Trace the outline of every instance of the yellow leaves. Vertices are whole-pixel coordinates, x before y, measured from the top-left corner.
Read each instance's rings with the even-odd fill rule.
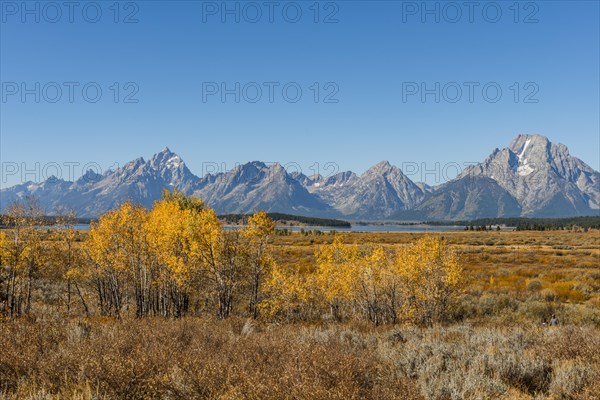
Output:
[[[289,316],[294,311],[299,309],[310,301],[311,295],[309,284],[306,282],[306,278],[293,268],[285,268],[279,265],[275,264],[271,270],[267,280],[266,280],[264,289],[268,298],[259,303],[258,307],[262,316],[270,320],[274,319],[278,316]]]
[[[247,220],[248,224],[242,231],[242,235],[247,241],[248,251],[250,258],[251,267],[255,275],[260,275],[263,269],[273,262],[265,252],[265,251],[271,235],[275,232],[275,223],[264,211],[260,211],[251,216],[249,216]]]
[[[211,242],[215,242],[217,240],[222,237],[223,233],[224,233],[222,224],[218,218],[216,212],[212,209],[206,209],[201,211],[198,215],[197,221],[198,225],[196,227],[197,233],[201,235]]]
[[[379,245],[375,247],[375,249],[366,257],[366,261],[370,264],[380,267],[387,263],[387,259],[383,246]]]
[[[188,285],[199,270],[200,264],[209,249],[215,247],[222,233],[222,226],[214,210],[205,208],[201,200],[186,197],[175,191],[171,196],[165,195],[165,200],[156,202],[153,208],[149,213],[145,228],[148,234],[148,240],[151,250],[157,259],[160,265],[166,268],[168,279],[172,279],[180,286]]]
[[[180,209],[176,203],[165,201],[155,202],[154,208],[148,214],[144,227],[148,235],[148,240],[151,247],[160,257],[165,257],[169,255],[175,243],[184,241],[183,235],[186,233],[185,226],[188,219],[187,212]]]
[[[213,209],[205,208],[201,199],[188,198],[176,191],[165,195],[165,199],[156,202],[150,211],[127,202],[115,210],[108,212],[92,225],[86,246],[92,259],[100,270],[126,272],[133,275],[142,273],[140,269],[146,269],[155,264],[158,268],[158,279],[164,284],[172,281],[181,287],[189,285],[202,264],[213,254],[218,254],[224,229]]]
[[[385,320],[396,321],[398,310],[404,318],[427,323],[442,319],[462,282],[462,269],[460,265],[458,254],[441,239],[434,236],[426,236],[397,252],[394,260],[390,261],[383,246],[373,246],[361,248],[355,245],[345,245],[340,237],[336,237],[330,245],[323,246],[316,254],[317,263],[314,278],[315,286],[324,299],[330,304],[332,312],[340,317],[343,310],[359,310],[376,324]]]
[[[188,227],[191,243],[191,256],[199,260],[207,266],[214,265],[223,247],[223,241],[224,229],[215,212],[213,209],[205,209],[193,215],[193,219]]]
[[[92,224],[86,245],[89,255],[99,268],[113,268],[120,271],[127,270],[134,261],[134,257],[139,256],[140,249],[144,248],[145,239],[144,224],[147,218],[146,210],[142,207],[126,202],[120,207],[103,215],[97,222]]]
[[[163,200],[155,202],[151,211],[127,202],[117,209],[106,213],[91,228],[85,247],[92,261],[91,268],[83,276],[90,277],[103,290],[99,292],[100,302],[104,308],[103,312],[119,312],[125,292],[132,291],[136,301],[136,314],[140,316],[155,313],[181,315],[188,309],[190,291],[202,268],[208,269],[210,255],[217,254],[223,233],[223,229],[214,211],[205,207],[202,200],[185,196],[176,190],[172,193],[166,191]]]
[[[192,210],[198,212],[205,208],[205,204],[200,198],[188,196],[185,195],[176,188],[171,192],[165,188],[162,194],[163,202],[168,202],[173,203],[178,205],[180,209],[185,210]]]
[[[355,245],[344,245],[341,237],[336,237],[331,245],[324,246],[316,253],[317,265],[315,273],[315,283],[318,290],[324,298],[332,307],[332,312],[340,312],[340,307],[344,305],[358,304],[366,309],[372,310],[381,306],[379,302],[383,292],[393,283],[394,277],[390,270],[390,265],[383,246],[370,247],[362,249]]]
[[[342,300],[347,300],[351,299],[357,271],[357,262],[360,257],[360,251],[357,245],[349,246],[344,245],[342,238],[337,235],[331,245],[327,245],[318,250],[316,255],[317,261],[317,267],[315,273],[315,283],[327,301]]]
[[[275,230],[275,224],[273,220],[269,217],[265,211],[260,211],[249,217],[248,218],[248,225],[244,231],[245,235],[250,237],[263,238],[267,237],[273,234]]]
[[[188,199],[176,192],[157,202],[150,211],[127,203],[103,216],[92,226],[86,246],[98,270],[110,272],[100,277],[118,286],[122,275],[134,288],[139,304],[155,304],[153,296],[157,295],[177,308],[176,315],[186,311],[190,293],[201,283],[211,285],[202,288],[219,304],[218,316],[223,318],[229,315],[235,305],[241,303],[237,297],[242,289],[250,291],[249,311],[256,316],[258,311],[267,318],[289,317],[305,312],[323,311],[326,304],[335,320],[350,314],[361,314],[374,323],[396,323],[401,319],[428,324],[443,320],[462,284],[462,270],[457,252],[438,236],[426,236],[399,250],[392,258],[383,246],[362,246],[345,244],[341,235],[336,235],[331,244],[320,247],[315,254],[316,262],[314,272],[302,274],[293,265],[277,266],[269,251],[269,240],[276,226],[264,211],[248,217],[248,224],[239,230],[226,231],[213,209],[204,206],[200,199]],[[137,314],[145,315],[149,312],[143,307]]]
[[[9,241],[8,237],[4,232],[0,232],[0,265],[2,265],[2,259],[8,255],[8,251]]]
[[[452,272],[452,277],[445,275],[443,276],[451,280],[455,280],[454,270],[458,265],[458,260],[456,254],[452,249],[448,248],[442,240],[436,237],[430,236],[426,236],[406,248],[400,251],[397,258],[397,264],[399,268],[399,273],[409,279],[425,279],[429,275],[438,272]]]
[[[361,264],[363,279],[367,279],[377,286],[390,277],[389,273],[389,263],[386,255],[383,246],[379,245],[367,252],[363,257]]]
[[[444,240],[435,236],[427,235],[398,253],[396,260],[396,269],[402,283],[402,289],[407,300],[404,306],[405,317],[416,318],[419,322],[429,325],[444,318],[450,304],[459,288],[463,278],[462,270],[456,250],[446,244]]]

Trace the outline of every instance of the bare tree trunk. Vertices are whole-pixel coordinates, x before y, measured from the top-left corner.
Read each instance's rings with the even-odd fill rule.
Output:
[[[81,292],[77,284],[75,282],[74,284],[75,288],[81,301],[84,308],[85,315],[88,316],[89,316],[89,309]]]
[[[6,284],[6,288],[4,300],[3,311],[6,313],[8,313],[10,305],[11,292],[12,274],[12,266],[9,270],[8,278]]]
[[[71,294],[71,281],[69,277],[67,280],[67,300],[66,305],[67,311],[67,315],[70,315]]]
[[[332,316],[333,317],[335,321],[341,321],[340,308],[338,302],[334,300],[335,301],[330,302],[330,309]]]
[[[255,270],[253,278],[251,295],[250,304],[249,310],[254,319],[258,318],[258,299],[260,283],[260,272]]]
[[[31,305],[31,299],[32,281],[31,274],[30,272],[28,279],[26,295],[26,299],[25,314],[29,314],[30,313]]]
[[[16,281],[16,273],[15,268],[11,268],[11,281],[10,286],[11,284],[10,295],[10,316],[11,318],[15,316],[15,303]]]

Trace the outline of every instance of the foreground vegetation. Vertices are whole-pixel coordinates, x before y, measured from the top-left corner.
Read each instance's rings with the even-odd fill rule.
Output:
[[[33,322],[24,321],[0,324],[0,345],[2,349],[0,367],[1,396],[8,399],[27,398],[82,398],[265,399],[594,399],[600,391],[600,337],[594,328],[559,327],[555,328],[478,326],[466,324],[422,329],[414,327],[374,327],[358,324],[276,325],[245,321],[234,317],[224,321],[190,318],[171,320],[153,318],[121,321],[97,319]]]
[[[168,194],[149,211],[128,203],[99,219],[88,232],[74,230],[74,217],[66,212],[51,229],[43,225],[42,213],[33,201],[11,207],[9,229],[0,232],[0,398],[236,398],[594,399],[600,391],[600,233],[594,229],[544,232],[484,231],[447,232],[437,235],[414,233],[298,233],[276,236],[273,222],[264,212],[253,215],[236,231],[225,230],[215,213],[198,200],[175,194]],[[549,326],[550,316],[556,315],[559,326]]]

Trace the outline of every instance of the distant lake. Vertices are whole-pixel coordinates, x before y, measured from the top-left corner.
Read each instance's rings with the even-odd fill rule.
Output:
[[[352,232],[413,232],[417,233],[422,232],[435,232],[456,231],[460,231],[464,230],[464,226],[456,226],[450,225],[446,226],[420,225],[360,225],[356,224],[349,228],[345,227],[333,227],[311,226],[277,226],[277,229],[285,229],[293,231],[299,231],[303,229],[306,231],[310,230],[329,231]],[[78,224],[74,226],[76,230],[89,230],[90,224]],[[227,230],[238,229],[234,226],[226,226]]]
[[[291,227],[289,226],[278,226],[277,229],[287,229],[292,231],[309,230],[331,231],[350,232],[413,232],[417,233],[422,232],[433,232],[456,231],[463,231],[465,226],[455,226],[447,225],[449,226],[417,225],[360,225],[356,224],[349,228],[345,227],[316,227],[306,226],[302,227],[296,226]]]
[[[74,224],[74,229],[77,230],[89,230],[90,226],[90,224],[76,224],[75,226]]]

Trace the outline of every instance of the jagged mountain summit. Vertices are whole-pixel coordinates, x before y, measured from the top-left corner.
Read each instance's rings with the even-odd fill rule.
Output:
[[[516,137],[507,148],[500,149],[496,148],[487,159],[464,170],[457,178],[435,188],[414,210],[413,217],[446,220],[469,219],[487,217],[511,217],[515,216],[536,217],[566,217],[599,214],[600,174],[579,159],[570,155],[567,147],[562,144],[553,144],[544,136],[523,134]]]
[[[189,170],[178,155],[166,148],[161,152],[155,155],[148,162],[141,158],[136,159],[115,170],[110,170],[101,175],[91,170],[76,181],[72,182],[51,178],[41,183],[30,182],[0,191],[0,209],[4,209],[12,202],[30,195],[36,196],[48,214],[54,213],[57,209],[67,207],[73,209],[80,217],[95,217],[121,204],[127,200],[149,207],[153,202],[161,197],[163,188],[171,188],[176,187],[185,192],[190,192],[199,185],[200,179]]]
[[[141,158],[129,162],[121,168],[99,175],[90,171],[75,182],[53,179],[40,183],[29,182],[0,191],[0,209],[6,208],[14,201],[32,195],[38,198],[48,214],[52,214],[60,208],[66,207],[75,210],[79,217],[95,217],[129,200],[147,207],[151,206],[153,202],[161,198],[163,190],[176,188],[186,194],[198,196],[202,198],[219,213],[242,213],[260,210],[294,213],[300,215],[319,215],[328,216],[336,213],[330,206],[311,194],[296,180],[289,176],[283,167],[278,164],[268,166],[260,162],[251,162],[224,173],[208,175],[201,179],[192,173],[187,167],[180,156],[166,148],[147,161]]]
[[[163,189],[177,188],[187,195],[199,196],[219,213],[244,213],[263,210],[301,215],[334,217],[369,220],[448,220],[518,216],[559,217],[600,214],[600,174],[576,157],[571,156],[566,146],[552,143],[545,137],[538,135],[518,135],[507,148],[496,149],[481,163],[465,169],[457,178],[435,187],[413,182],[397,167],[384,160],[360,175],[348,171],[329,176],[288,173],[279,163],[270,165],[257,161],[238,166],[229,171],[198,177],[189,170],[180,156],[166,148],[148,160],[138,158],[115,170],[110,170],[101,175],[90,171],[73,183],[52,177],[41,183],[29,182],[0,190],[0,212],[16,200],[32,195],[38,198],[48,215],[63,207],[74,209],[80,217],[95,217],[129,200],[148,207],[161,196]]]
[[[239,166],[228,172],[206,176],[193,194],[202,198],[219,213],[244,213],[262,210],[273,212],[281,212],[294,213],[300,215],[329,215],[334,213],[330,206],[316,197],[311,195],[299,181],[290,176],[282,166],[278,163],[268,166],[261,162],[256,161]]]
[[[460,177],[481,176],[491,178],[516,199],[522,209],[522,215],[543,217],[587,215],[600,209],[600,174],[579,159],[570,155],[568,148],[562,144],[554,144],[542,135],[522,135],[517,136],[508,147],[501,150],[496,149],[484,162],[466,169]]]
[[[308,186],[308,190],[328,203],[342,215],[353,218],[372,219],[384,219],[392,217],[402,211],[408,210],[415,206],[424,196],[424,191],[407,177],[398,167],[392,165],[387,161],[382,161],[369,169],[363,174],[359,176],[351,172],[343,172],[324,180],[320,180]]]
[[[297,174],[293,175],[310,193],[314,194],[328,204],[332,204],[344,193],[347,188],[358,180],[358,176],[354,173],[350,171],[345,171],[328,177],[324,177],[319,174],[307,177],[302,174]]]
[[[176,187],[184,193],[189,193],[196,189],[200,182],[200,179],[189,170],[183,161],[180,156],[171,151],[167,146],[161,152],[153,156],[148,164],[150,169],[157,172],[159,177],[163,182],[168,183],[169,186]]]

